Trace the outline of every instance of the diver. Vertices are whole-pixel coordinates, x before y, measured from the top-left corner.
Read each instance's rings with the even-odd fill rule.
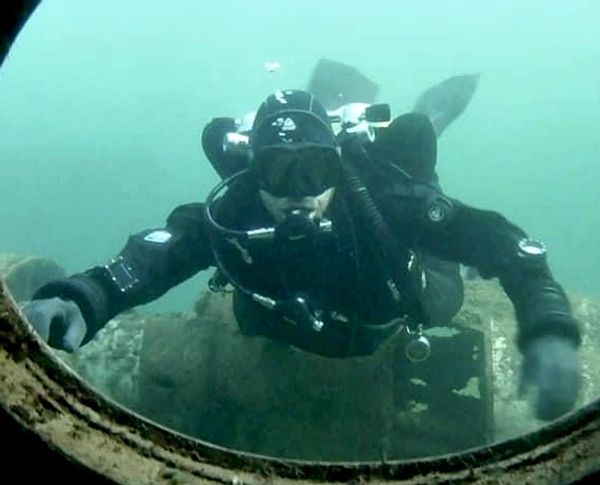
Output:
[[[284,90],[271,95],[259,107],[251,125],[245,150],[225,150],[224,135],[231,134],[233,119],[215,118],[204,130],[204,146],[209,159],[223,168],[223,179],[202,203],[190,203],[174,208],[163,227],[152,228],[130,236],[122,250],[110,262],[44,285],[22,309],[36,330],[53,347],[73,352],[90,341],[111,318],[126,310],[154,300],[203,269],[217,269],[208,286],[217,291],[233,286],[233,309],[242,334],[267,337],[331,358],[372,355],[387,338],[406,331],[417,345],[410,352],[415,361],[425,357],[427,344],[421,330],[428,325],[448,323],[461,307],[464,297],[459,264],[475,268],[483,278],[498,278],[514,307],[519,330],[517,344],[523,356],[521,385],[536,389],[535,412],[540,419],[551,420],[571,410],[577,398],[580,382],[579,346],[581,339],[578,322],[573,318],[567,296],[549,269],[544,245],[497,212],[474,208],[444,194],[436,178],[436,134],[429,118],[416,112],[396,116],[385,128],[360,131],[355,123],[335,131],[331,116],[312,93],[301,90]]]

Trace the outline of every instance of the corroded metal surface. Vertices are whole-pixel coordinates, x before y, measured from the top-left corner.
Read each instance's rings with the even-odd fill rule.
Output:
[[[334,464],[295,462],[240,454],[195,441],[171,432],[127,411],[97,393],[58,360],[28,329],[11,300],[2,290],[0,310],[0,403],[5,412],[22,428],[36,435],[41,442],[48,443],[59,455],[121,483],[263,483],[267,481],[281,483],[301,483],[305,481],[339,482],[358,481],[375,483],[391,480],[403,480],[409,483],[498,483],[516,481],[520,483],[566,483],[595,471],[600,455],[600,404],[595,403],[544,429],[526,436],[473,452],[421,460],[380,463],[338,463]]]
[[[367,357],[333,359],[312,354],[262,337],[252,338],[240,333],[233,313],[231,294],[202,293],[197,303],[198,315],[171,313],[139,316],[144,322],[137,378],[139,404],[133,408],[144,415],[173,429],[225,447],[256,453],[301,460],[342,461],[398,460],[450,453],[491,443],[492,425],[490,378],[486,375],[485,333],[472,328],[436,327],[425,329],[433,350],[428,359],[417,364],[408,361],[404,350],[411,337],[402,332],[387,340],[374,354]],[[133,319],[123,322],[123,327],[130,327]],[[116,355],[110,362],[125,360]],[[94,383],[94,371],[89,374]]]

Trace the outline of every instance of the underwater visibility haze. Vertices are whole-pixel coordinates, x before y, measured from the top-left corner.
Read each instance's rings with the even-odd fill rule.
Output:
[[[202,202],[220,178],[202,152],[199,139],[205,123],[218,116],[240,117],[256,109],[266,96],[279,89],[305,88],[319,59],[332,59],[355,67],[377,85],[377,101],[391,106],[393,116],[412,110],[423,91],[449,77],[467,74],[478,74],[478,85],[467,107],[439,138],[437,169],[445,193],[470,205],[499,212],[547,245],[550,265],[556,279],[570,293],[600,299],[600,190],[600,3],[590,0],[547,0],[487,2],[468,1],[329,1],[306,0],[290,4],[268,0],[252,2],[225,0],[214,3],[180,0],[176,2],[43,0],[21,32],[0,71],[0,191],[5,202],[0,212],[0,252],[42,256],[55,261],[70,274],[106,262],[122,248],[130,234],[162,225],[173,208],[186,202]],[[203,272],[142,309],[141,313],[191,311],[210,275]]]

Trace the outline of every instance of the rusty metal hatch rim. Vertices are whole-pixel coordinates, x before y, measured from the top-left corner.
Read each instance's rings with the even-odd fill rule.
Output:
[[[502,473],[503,480],[528,478],[574,479],[589,473],[596,468],[595,457],[600,457],[600,401],[593,402],[568,416],[534,432],[486,447],[443,456],[410,460],[346,463],[303,462],[249,454],[221,448],[174,432],[131,412],[97,392],[64,364],[34,333],[3,285],[0,300],[0,404],[20,425],[37,434],[40,439],[53,445],[70,459],[120,482],[135,482],[150,469],[161,471],[153,477],[153,483],[168,483],[175,472],[204,482],[254,483],[276,478],[280,480],[330,482],[407,480],[417,483],[433,480],[437,482],[486,482]],[[115,454],[128,457],[129,466],[124,466],[115,458]]]

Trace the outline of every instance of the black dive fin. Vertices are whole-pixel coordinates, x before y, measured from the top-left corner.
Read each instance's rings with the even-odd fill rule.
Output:
[[[437,136],[439,138],[445,129],[463,112],[470,101],[477,87],[480,75],[478,74],[467,74],[465,75],[453,76],[435,85],[424,91],[418,99],[413,110],[415,112],[425,114],[430,118]]]
[[[307,87],[307,91],[313,94],[324,106],[328,110],[334,110],[345,104],[355,102],[374,103],[378,94],[379,86],[353,67],[337,61],[321,58],[314,69]]]

